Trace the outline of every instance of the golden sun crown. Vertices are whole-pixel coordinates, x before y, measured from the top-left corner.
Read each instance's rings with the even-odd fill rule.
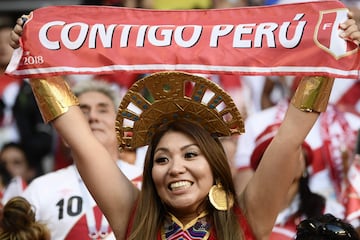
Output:
[[[123,150],[132,150],[142,146],[148,145],[156,129],[162,124],[180,119],[184,119],[195,122],[201,125],[214,136],[220,137],[244,133],[244,124],[240,113],[230,96],[215,83],[201,76],[180,72],[159,72],[147,76],[139,80],[130,87],[119,106],[116,123],[116,128],[119,144],[119,148]]]

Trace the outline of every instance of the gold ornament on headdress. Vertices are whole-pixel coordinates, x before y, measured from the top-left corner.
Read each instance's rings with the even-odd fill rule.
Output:
[[[134,83],[122,100],[117,114],[116,129],[120,149],[127,149],[132,150],[142,146],[148,145],[154,133],[159,126],[165,123],[181,119],[185,119],[200,124],[214,136],[230,136],[236,134],[244,133],[244,124],[240,113],[229,95],[216,84],[208,79],[199,76],[181,72],[160,72],[148,76]],[[184,90],[189,86],[192,92],[188,93]]]
[[[229,209],[233,206],[234,202],[234,198],[230,195],[228,195],[221,184],[222,183],[216,183],[218,184],[212,186],[208,194],[210,202],[216,209],[221,211],[225,211]]]

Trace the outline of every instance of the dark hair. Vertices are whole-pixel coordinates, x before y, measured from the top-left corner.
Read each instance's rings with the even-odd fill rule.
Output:
[[[30,203],[26,199],[22,197],[14,197],[8,201],[2,209],[2,213],[0,225],[1,226],[0,233],[0,240],[9,240],[13,239],[22,240],[50,240],[50,232],[45,225],[40,223],[35,220],[35,214]]]
[[[297,211],[293,217],[295,218],[305,216],[306,218],[315,217],[323,214],[323,211],[325,207],[325,198],[319,194],[312,192],[309,186],[309,175],[307,171],[307,166],[311,164],[313,156],[311,147],[305,142],[302,145],[302,152],[304,155],[304,159],[306,167],[303,174],[299,180],[299,185],[297,191],[299,194],[300,200]],[[259,144],[254,150],[251,157],[251,165],[254,170],[257,168],[266,149],[274,137],[267,137],[267,139]],[[270,133],[278,129],[279,124],[268,126],[268,128],[262,133],[265,137]]]
[[[1,157],[2,153],[9,149],[14,148],[22,152],[25,158],[26,163],[29,167],[30,166],[29,157],[29,155],[25,149],[25,147],[22,143],[14,142],[7,142],[6,144],[5,142],[0,151],[0,160],[2,160]]]
[[[19,149],[24,152],[24,147],[21,143],[13,142],[6,142],[8,143],[4,143],[1,149],[1,152],[7,149],[8,148],[13,148],[11,147]]]
[[[343,221],[343,220],[339,219],[330,214],[325,214],[320,216],[306,219],[300,222],[300,223],[297,227],[297,233],[296,240],[359,240],[359,237],[356,231],[352,225]]]
[[[322,196],[318,194],[311,191],[309,187],[309,176],[307,173],[306,175],[301,177],[299,181],[299,188],[298,190],[300,198],[299,209],[297,213],[296,212],[296,216],[301,216],[305,214],[306,218],[310,218],[322,215],[323,211],[325,207],[325,198]]]
[[[4,163],[2,162],[0,162],[0,178],[2,183],[4,187],[7,187],[9,184],[12,178],[11,174],[10,173],[7,169]]]
[[[157,193],[152,177],[152,173],[154,152],[159,142],[165,133],[171,131],[183,133],[192,138],[198,145],[202,153],[208,161],[215,180],[220,181],[228,195],[236,198],[235,188],[232,179],[230,168],[222,145],[218,138],[211,137],[210,133],[201,126],[193,122],[184,120],[180,120],[161,125],[156,131],[148,148],[144,165],[142,189],[137,210],[134,219],[132,232],[129,239],[155,239],[158,232],[167,214],[166,209]],[[237,240],[242,239],[242,235],[238,220],[233,208],[226,211],[217,211],[207,201],[209,213],[213,220],[213,225],[217,235],[218,239],[229,240]]]

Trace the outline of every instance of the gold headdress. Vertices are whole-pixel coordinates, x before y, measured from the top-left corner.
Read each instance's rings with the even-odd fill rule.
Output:
[[[160,72],[145,77],[133,84],[124,97],[119,107],[116,124],[117,135],[120,149],[133,149],[143,146],[148,145],[152,136],[158,127],[162,124],[180,119],[185,119],[199,123],[214,136],[230,136],[236,134],[244,133],[244,124],[240,113],[229,95],[216,84],[206,78],[182,72]],[[186,86],[190,86],[192,92],[187,94]]]

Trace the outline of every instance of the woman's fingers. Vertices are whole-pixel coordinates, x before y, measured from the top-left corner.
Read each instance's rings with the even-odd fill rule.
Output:
[[[19,40],[21,36],[23,31],[23,27],[24,23],[28,20],[29,16],[30,15],[22,15],[21,17],[17,19],[16,24],[13,29],[10,36],[11,40],[10,41],[10,46],[14,48],[15,49],[19,47]]]
[[[340,36],[346,39],[352,40],[353,41],[357,44],[359,45],[360,41],[360,32],[355,20],[351,18],[347,20],[344,23],[340,24],[340,27],[343,31]]]

